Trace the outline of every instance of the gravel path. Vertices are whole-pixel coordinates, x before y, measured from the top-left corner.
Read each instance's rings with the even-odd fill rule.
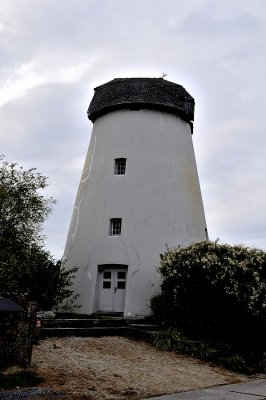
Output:
[[[56,398],[63,400],[64,396],[50,388],[46,388],[32,387],[33,388],[23,389],[19,389],[10,391],[6,391],[0,392],[0,400],[36,400],[42,398],[42,400]]]
[[[69,338],[57,338],[42,340],[33,350],[33,364],[39,374],[44,377],[46,381],[41,386],[51,388],[57,392],[65,393],[69,399],[90,400],[119,400],[127,398],[131,400],[168,393],[204,388],[222,384],[244,381],[246,377],[196,360],[189,357],[162,351],[146,343],[120,337],[80,338],[73,337]]]

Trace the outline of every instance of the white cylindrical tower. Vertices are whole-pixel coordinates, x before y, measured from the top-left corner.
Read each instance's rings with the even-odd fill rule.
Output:
[[[74,289],[79,293],[80,313],[90,314],[94,312],[117,312],[129,316],[148,315],[150,298],[159,288],[160,278],[156,268],[159,264],[161,254],[168,247],[186,246],[196,242],[206,240],[207,231],[191,135],[194,112],[194,100],[183,87],[160,78],[125,78],[113,80],[96,88],[88,112],[88,117],[94,124],[87,156],[77,196],[64,254],[70,267],[77,266],[78,270],[74,283]]]

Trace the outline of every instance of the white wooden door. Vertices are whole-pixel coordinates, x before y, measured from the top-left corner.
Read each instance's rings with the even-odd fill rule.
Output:
[[[100,273],[99,286],[100,284],[99,293],[99,311],[104,312],[123,312],[124,310],[126,289],[126,281],[127,269],[104,268]]]

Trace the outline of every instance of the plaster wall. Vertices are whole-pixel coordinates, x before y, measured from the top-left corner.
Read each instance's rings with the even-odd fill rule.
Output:
[[[77,196],[65,250],[65,257],[69,266],[77,266],[79,270],[74,283],[74,288],[80,295],[79,302],[81,306],[79,312],[89,314],[98,310],[98,266],[104,264],[122,264],[128,267],[125,307],[124,316],[145,315],[149,314],[149,302],[151,295],[159,289],[160,278],[155,268],[159,265],[159,256],[167,247],[184,246],[206,239],[206,225],[189,123],[172,114],[149,110],[125,110],[112,111],[97,119],[94,123],[90,144]],[[122,218],[122,232],[120,236],[109,236],[110,218]],[[126,175],[114,175],[114,162],[115,158],[127,158]]]

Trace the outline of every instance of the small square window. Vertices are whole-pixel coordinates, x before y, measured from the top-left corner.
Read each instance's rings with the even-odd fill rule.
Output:
[[[104,271],[103,276],[104,279],[111,279],[111,272],[109,271]]]
[[[126,172],[126,159],[124,158],[118,158],[116,159],[115,160],[115,167],[114,174],[117,175],[124,175]]]
[[[122,223],[122,219],[120,218],[114,218],[110,220],[110,235],[121,235]]]
[[[125,281],[118,281],[117,284],[117,288],[120,289],[125,289]]]
[[[103,289],[110,289],[111,287],[111,281],[103,281]]]
[[[117,274],[117,278],[120,279],[125,279],[125,277],[126,273],[123,271],[119,271]]]

